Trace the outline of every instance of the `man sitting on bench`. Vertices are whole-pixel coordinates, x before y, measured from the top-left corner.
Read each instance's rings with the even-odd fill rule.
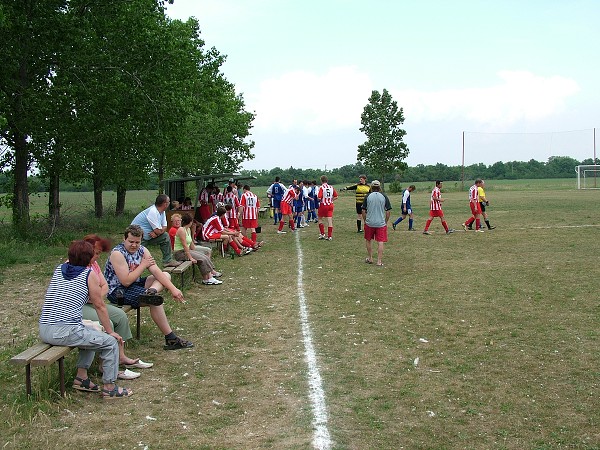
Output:
[[[164,288],[168,289],[176,301],[183,302],[184,298],[182,293],[171,281],[170,274],[161,270],[156,264],[150,252],[141,243],[144,232],[140,226],[131,224],[127,227],[124,233],[124,240],[112,250],[106,265],[104,274],[108,284],[108,291],[107,298],[112,303],[130,305],[135,308],[142,306],[150,306],[150,315],[165,337],[164,350],[173,350],[193,347],[193,343],[176,336],[169,324],[163,306],[163,298],[159,293]],[[146,268],[152,274],[147,277],[141,277]]]
[[[134,393],[127,389],[118,387],[115,383],[118,374],[119,360],[119,343],[122,339],[120,335],[114,332],[102,297],[99,281],[95,273],[88,267],[94,255],[94,247],[88,242],[81,240],[71,242],[68,252],[68,262],[60,265],[55,269],[46,293],[39,321],[39,331],[42,341],[52,345],[80,348],[77,364],[77,374],[72,388],[83,391],[99,393],[106,399],[130,397]],[[89,300],[96,309],[100,321],[106,332],[102,332],[83,326],[82,309]],[[88,370],[97,351],[103,361],[103,389],[93,383],[88,376]]]

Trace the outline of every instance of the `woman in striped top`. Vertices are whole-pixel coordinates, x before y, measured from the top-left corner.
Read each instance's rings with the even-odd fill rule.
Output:
[[[104,398],[109,399],[128,397],[134,393],[130,390],[118,387],[115,383],[118,374],[119,356],[119,344],[122,340],[121,336],[114,332],[101,293],[100,285],[96,274],[88,267],[94,255],[94,247],[88,242],[81,240],[71,242],[68,253],[69,260],[55,269],[46,294],[39,321],[39,331],[42,341],[54,345],[79,347],[79,357],[77,363],[77,374],[74,381],[73,388],[81,391],[101,393]],[[82,308],[88,301],[95,307],[100,321],[106,332],[101,332],[83,325]],[[97,352],[103,361],[103,389],[90,380],[87,372]]]

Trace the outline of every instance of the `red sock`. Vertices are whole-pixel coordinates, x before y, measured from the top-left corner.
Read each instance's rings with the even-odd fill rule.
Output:
[[[333,227],[328,227],[328,237],[330,238],[332,237]]]
[[[282,230],[284,226],[284,222],[281,220],[279,223],[278,231],[282,231]]]
[[[428,219],[426,223],[426,225],[424,231],[428,231],[429,228],[431,224],[432,220],[433,219]]]
[[[442,221],[442,225],[444,228],[447,233],[448,231],[448,227],[446,221]]]
[[[230,244],[234,250],[236,254],[240,255],[241,253],[241,251],[238,245],[233,241],[231,241]]]
[[[324,225],[325,224],[319,223],[319,226],[320,234],[323,235],[325,234]]]
[[[290,220],[289,223],[291,229],[294,230],[295,230],[295,225],[293,220]]]
[[[257,240],[257,234],[256,232],[252,232],[251,237],[251,242],[252,240],[254,244],[255,244]]]
[[[471,226],[471,225],[475,219],[473,218],[475,217],[470,217],[465,223],[465,224],[467,227]]]
[[[251,241],[251,240],[244,236],[242,236],[242,244],[246,247],[254,247],[255,243],[256,242]]]
[[[476,224],[476,230],[479,230],[481,227],[481,223],[480,219],[477,219],[475,220]]]

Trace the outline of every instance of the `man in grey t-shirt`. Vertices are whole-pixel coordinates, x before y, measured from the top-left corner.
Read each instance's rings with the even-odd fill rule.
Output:
[[[373,263],[371,242],[374,238],[378,242],[377,261],[377,266],[383,266],[382,259],[384,242],[387,242],[387,223],[390,217],[390,212],[392,208],[388,197],[381,192],[381,185],[378,180],[374,180],[371,184],[371,191],[364,200],[362,208],[362,214],[365,225],[364,234],[368,256],[365,261],[368,265]]]

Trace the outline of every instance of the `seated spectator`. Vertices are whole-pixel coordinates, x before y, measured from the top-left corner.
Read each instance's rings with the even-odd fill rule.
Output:
[[[177,231],[181,226],[182,219],[182,215],[176,213],[171,216],[172,227],[169,230],[169,235],[171,239],[172,246],[176,245],[175,244],[175,238]],[[212,250],[210,247],[199,245],[194,242],[195,247],[194,251],[200,252],[204,254],[210,259],[212,255]],[[203,225],[193,219],[192,220],[192,224],[190,228],[192,236],[196,236],[196,227],[201,227]]]
[[[230,245],[238,256],[242,256],[242,251],[235,238],[240,232],[225,229],[222,224],[222,218],[226,213],[226,208],[223,206],[219,206],[217,210],[216,214],[209,217],[202,227],[202,234],[203,240],[207,241],[219,239],[222,239],[224,248]],[[243,253],[248,254],[251,250]]]
[[[202,283],[208,285],[215,285],[222,284],[222,281],[215,279],[223,275],[216,270],[210,258],[203,252],[195,251],[195,244],[192,239],[191,226],[194,219],[188,214],[184,214],[181,220],[181,224],[176,233],[174,248],[174,257],[180,261],[190,261],[194,264],[197,264],[203,277]]]
[[[245,248],[246,249],[251,249],[256,252],[264,243],[263,241],[255,242],[248,238],[239,230],[234,228],[231,224],[231,220],[227,213],[220,218],[224,228],[230,231],[235,232],[234,238],[236,242],[242,249],[243,252]],[[231,204],[228,203],[223,205],[228,213],[233,209]],[[223,206],[222,202],[219,206]]]
[[[190,197],[186,197],[183,202],[181,206],[181,209],[184,210],[192,210],[193,208],[192,202]]]
[[[94,253],[94,247],[88,242],[81,240],[71,242],[68,252],[68,261],[60,265],[55,269],[45,296],[39,321],[39,331],[41,340],[52,345],[76,347],[80,349],[77,364],[77,373],[72,387],[81,391],[99,393],[106,399],[124,398],[133,395],[133,390],[118,387],[115,383],[118,375],[119,357],[119,344],[122,340],[121,336],[113,330],[101,292],[100,283],[97,276],[90,267]],[[82,308],[88,301],[93,304],[105,333],[83,325]],[[88,370],[97,352],[104,362],[102,379],[103,383],[102,389],[91,381],[88,375]]]
[[[125,354],[124,343],[133,337],[127,315],[122,309],[111,304],[107,304],[106,307],[113,329],[123,338],[119,345],[119,364],[126,367],[125,371],[119,370],[118,378],[123,379],[134,379],[141,375],[128,369],[135,368],[149,368],[153,366],[153,363],[145,362],[138,358],[130,358]],[[110,241],[93,234],[84,237],[85,241],[93,245],[94,249],[94,255],[91,261],[90,266],[98,278],[102,296],[104,298],[108,291],[108,286],[97,260],[99,256],[102,252],[108,252],[111,248]],[[82,314],[84,320],[98,322],[99,318],[95,309],[89,302],[83,308]]]
[[[163,265],[166,267],[176,267],[181,263],[172,259],[172,246],[167,231],[166,211],[169,207],[170,201],[169,197],[163,193],[155,199],[155,204],[141,212],[133,219],[132,224],[140,226],[143,231],[142,245],[154,244],[159,245],[163,256]]]
[[[177,210],[181,209],[180,204],[180,202],[176,201],[172,201],[171,204],[171,210]]]
[[[182,292],[172,284],[170,274],[161,270],[156,264],[150,252],[141,243],[144,232],[139,225],[131,225],[125,229],[123,242],[113,249],[106,264],[104,274],[108,284],[108,292],[107,297],[112,304],[117,303],[117,295],[122,293],[124,304],[131,305],[134,309],[143,306],[149,306],[151,318],[165,336],[164,350],[173,350],[193,347],[192,342],[182,339],[175,334],[169,324],[163,306],[163,298],[159,293],[165,288],[169,290],[175,300],[183,303],[184,299]],[[147,277],[141,277],[146,269],[152,274]]]

